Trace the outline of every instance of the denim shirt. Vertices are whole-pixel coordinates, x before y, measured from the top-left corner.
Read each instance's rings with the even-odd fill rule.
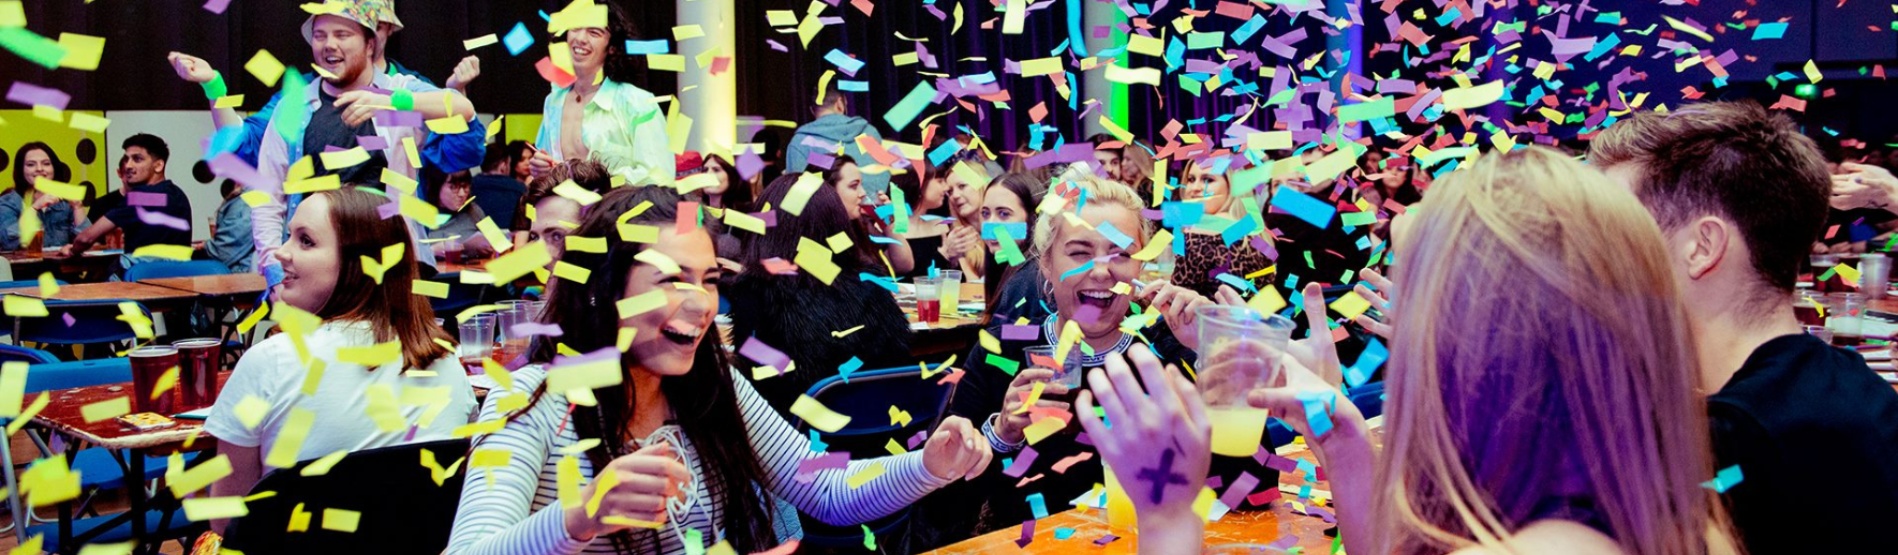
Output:
[[[581,138],[589,151],[587,158],[602,164],[611,175],[622,177],[627,185],[661,185],[670,187],[674,184],[676,163],[668,135],[666,118],[652,94],[636,86],[605,79],[593,98],[583,109]],[[541,124],[535,143],[536,147],[562,161],[570,157],[561,153],[562,117],[571,87],[553,89],[545,100]]]
[[[72,206],[68,202],[59,201],[46,208],[37,211],[43,230],[43,248],[49,248],[63,246],[71,242],[74,235]],[[24,200],[18,190],[11,190],[0,195],[0,250],[12,251],[20,249],[22,241],[20,222]]]
[[[251,233],[251,210],[248,204],[239,198],[234,197],[224,201],[217,210],[216,215],[217,230],[206,244],[206,249],[213,258],[226,265],[232,273],[248,273],[254,268],[253,259],[255,248]]]

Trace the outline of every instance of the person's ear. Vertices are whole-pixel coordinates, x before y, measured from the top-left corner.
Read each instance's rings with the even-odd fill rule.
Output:
[[[155,162],[156,166],[155,167],[154,174],[162,179],[165,174],[168,163],[166,160],[160,159],[156,159]]]
[[[1734,242],[1739,240],[1739,230],[1728,221],[1714,216],[1703,216],[1691,222],[1680,234],[1681,236],[1674,247],[1679,253],[1688,277],[1696,280],[1701,279],[1722,264]]]

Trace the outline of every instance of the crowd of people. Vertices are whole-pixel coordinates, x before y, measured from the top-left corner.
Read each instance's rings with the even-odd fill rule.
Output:
[[[1857,549],[1882,542],[1876,524],[1897,517],[1898,394],[1855,353],[1807,335],[1793,314],[1793,291],[1810,253],[1878,247],[1871,235],[1837,235],[1843,212],[1898,212],[1898,179],[1863,152],[1841,162],[1785,118],[1746,101],[1687,104],[1668,112],[1637,111],[1590,138],[1581,157],[1539,145],[1484,153],[1446,172],[1377,137],[1250,155],[1232,149],[1101,136],[1081,139],[1093,156],[1059,163],[1035,149],[996,150],[963,131],[926,127],[920,159],[892,164],[861,147],[884,139],[833,83],[769,171],[743,175],[725,153],[672,152],[660,106],[629,71],[630,20],[612,3],[606,25],[556,29],[571,50],[572,82],[551,89],[534,142],[492,143],[465,90],[480,66],[467,60],[442,87],[385,57],[383,44],[403,27],[388,0],[350,0],[301,24],[316,73],[289,73],[283,93],[249,118],[213,104],[214,148],[254,166],[257,177],[226,176],[207,253],[236,272],[260,272],[271,281],[271,316],[282,331],[244,352],[204,426],[232,465],[210,494],[245,497],[267,472],[326,455],[444,439],[475,422],[473,449],[507,450],[506,464],[469,471],[446,545],[448,554],[697,553],[718,540],[748,554],[800,537],[802,526],[854,527],[912,509],[908,524],[885,545],[917,552],[1023,523],[1148,469],[1180,478],[1131,486],[1140,553],[1198,553],[1204,543],[1202,490],[1245,474],[1278,484],[1264,458],[1214,455],[1200,373],[1246,365],[1283,367],[1278,382],[1255,384],[1247,400],[1295,429],[1328,477],[1343,545],[1352,553],[1771,553]],[[803,463],[826,448],[806,424],[812,384],[855,369],[915,367],[915,332],[898,297],[903,281],[955,272],[984,290],[978,341],[953,364],[947,414],[918,441],[807,476]],[[126,251],[190,243],[190,203],[166,177],[167,143],[144,133],[124,140],[120,190],[87,202],[52,196],[34,185],[70,180],[70,170],[44,144],[21,149],[14,190],[0,196],[0,249],[42,242],[50,256],[74,256],[119,231]],[[456,354],[455,314],[436,313],[415,286],[455,262],[537,253],[531,288],[495,283],[495,294],[546,300],[532,345],[481,402]],[[1212,354],[1200,341],[1198,311],[1223,305],[1303,317],[1299,339],[1283,350],[1251,340]],[[222,74],[202,59],[174,52],[173,69],[214,101],[227,91]],[[1344,393],[1368,380],[1385,382],[1386,414],[1377,432]],[[611,385],[563,389],[562,370],[601,359],[620,369]],[[1057,345],[1087,372],[1077,386],[1028,352]],[[1370,342],[1390,346],[1382,370],[1341,364]],[[1345,319],[1324,308],[1346,286],[1372,309]],[[338,354],[392,342],[400,354],[376,365]],[[1355,159],[1354,167],[1315,179],[1304,169],[1336,154]],[[1284,207],[1314,204],[1337,212],[1322,219]],[[1744,480],[1707,485],[1736,466]]]

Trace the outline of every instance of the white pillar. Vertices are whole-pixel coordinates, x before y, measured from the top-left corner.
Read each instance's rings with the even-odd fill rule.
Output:
[[[1111,49],[1115,46],[1112,33],[1102,38],[1095,38],[1095,29],[1113,25],[1117,19],[1116,7],[1113,3],[1094,0],[1079,0],[1083,10],[1081,31],[1089,56],[1096,56],[1103,50]],[[1114,84],[1105,78],[1105,69],[1099,67],[1079,74],[1082,103],[1090,99],[1096,100],[1103,104],[1102,108],[1083,118],[1085,136],[1076,139],[1081,139],[1107,131],[1099,122],[1099,115],[1111,113],[1110,106]]]
[[[678,96],[682,113],[692,118],[691,134],[686,149],[702,152],[727,152],[733,147],[736,137],[736,66],[739,62],[734,55],[736,30],[733,21],[733,0],[677,0],[677,25],[699,25],[704,33],[703,37],[686,40],[676,46],[678,52],[687,58],[687,71],[680,72]],[[699,66],[696,59],[700,54],[709,51],[717,51],[712,57],[732,57],[731,63],[718,75],[711,72],[713,60],[709,57],[705,66]]]

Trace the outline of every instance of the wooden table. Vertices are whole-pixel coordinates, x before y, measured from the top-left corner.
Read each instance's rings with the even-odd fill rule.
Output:
[[[45,272],[53,272],[59,277],[90,279],[103,279],[104,274],[109,273],[122,254],[123,250],[98,248],[85,253],[81,256],[66,258],[47,258],[39,253],[29,253],[25,251],[8,252],[3,256],[11,266],[16,279],[32,279]]]
[[[199,295],[190,291],[136,282],[102,282],[63,285],[55,295],[48,297],[36,286],[0,290],[0,295],[9,294],[52,300],[73,301],[100,300],[131,300],[146,303],[171,304],[186,302],[194,299]]]
[[[1284,495],[1266,510],[1227,513],[1219,521],[1206,523],[1204,539],[1205,553],[1277,553],[1295,545],[1308,554],[1329,554],[1333,538],[1324,533],[1336,525],[1320,518],[1294,512],[1292,505],[1298,488],[1305,485],[1303,474],[1294,472],[1280,472],[1279,486]],[[1076,508],[1037,520],[1032,542],[1024,548],[1016,547],[1022,531],[1020,525],[996,531],[930,552],[937,555],[952,555],[998,553],[1076,553],[1134,554],[1138,552],[1137,531],[1109,528],[1105,510]],[[1317,464],[1314,454],[1300,442],[1276,449],[1280,456]],[[1381,446],[1383,437],[1382,417],[1370,419],[1373,443]],[[1066,540],[1054,539],[1057,528],[1070,528],[1075,532]],[[1268,544],[1281,549],[1259,551],[1240,549],[1241,545],[1260,546]],[[1329,483],[1321,480],[1312,485],[1314,492],[1323,491],[1328,498]],[[1119,538],[1103,546],[1096,546],[1094,542],[1110,533]],[[1328,502],[1325,511],[1336,511]]]
[[[914,357],[932,357],[950,354],[965,354],[976,342],[983,315],[979,313],[951,313],[952,307],[943,307],[943,312],[938,322],[929,324],[928,328],[915,330],[912,337],[911,352]],[[965,302],[985,302],[983,283],[961,283],[960,299]],[[914,325],[919,321],[916,307],[912,303],[902,307],[907,320]]]
[[[266,288],[267,281],[262,275],[245,273],[187,277],[146,279],[138,283],[192,292],[201,296],[229,298],[236,297],[254,297],[262,293]]]
[[[46,408],[33,417],[33,422],[72,439],[67,448],[69,458],[76,455],[83,443],[107,448],[124,470],[129,510],[112,521],[93,529],[97,533],[117,527],[116,519],[128,518],[133,538],[145,538],[145,514],[151,501],[144,487],[145,461],[148,455],[166,455],[181,449],[187,440],[192,440],[192,450],[209,449],[215,445],[215,439],[202,433],[202,421],[176,420],[176,425],[161,429],[140,431],[121,425],[115,418],[88,423],[83,416],[83,407],[95,403],[133,395],[133,383],[128,382],[67,389],[48,392],[52,397]],[[61,503],[59,532],[62,548],[86,543],[91,538],[74,538],[72,534],[72,502]],[[219,372],[218,379],[220,389],[230,376],[230,372]]]

